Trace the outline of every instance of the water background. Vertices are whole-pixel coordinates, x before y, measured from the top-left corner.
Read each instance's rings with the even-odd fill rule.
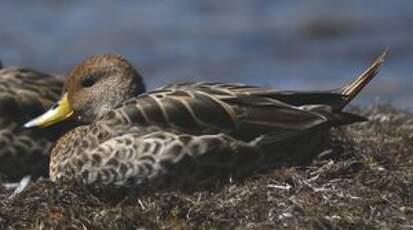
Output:
[[[66,73],[82,59],[93,54],[113,52],[126,56],[146,78],[148,88],[154,88],[173,81],[196,81],[200,80],[238,82],[289,89],[321,89],[336,88],[353,79],[383,48],[389,48],[389,53],[385,65],[379,76],[362,94],[355,103],[363,105],[379,102],[390,102],[404,108],[413,108],[413,1],[401,0],[376,0],[372,1],[346,0],[275,1],[271,0],[254,1],[246,0],[210,0],[206,1],[178,0],[109,1],[103,0],[79,1],[29,1],[1,0],[0,5],[0,57],[5,66],[16,65],[29,66],[43,71]]]

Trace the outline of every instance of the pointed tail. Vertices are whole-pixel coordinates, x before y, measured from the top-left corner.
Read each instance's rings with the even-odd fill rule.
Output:
[[[375,77],[378,72],[380,67],[383,63],[384,62],[384,58],[387,52],[387,50],[385,50],[381,55],[376,58],[373,62],[358,78],[348,85],[347,85],[340,90],[340,94],[347,96],[345,100],[339,109],[342,109],[357,96],[360,91]]]

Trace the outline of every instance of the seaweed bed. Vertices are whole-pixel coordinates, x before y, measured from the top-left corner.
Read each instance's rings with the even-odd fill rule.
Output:
[[[331,146],[332,151],[325,152],[307,166],[284,167],[271,170],[269,173],[258,173],[242,180],[229,181],[203,191],[168,191],[116,197],[94,195],[84,189],[57,186],[45,179],[41,179],[31,183],[25,190],[15,196],[10,196],[12,192],[0,187],[0,229],[60,229],[69,227],[75,229],[135,229],[139,227],[148,229],[169,228],[247,228],[256,229],[289,228],[293,229],[312,228],[355,228],[359,229],[372,228],[413,228],[413,117],[411,113],[395,109],[390,106],[376,106],[371,108],[357,109],[359,113],[366,115],[371,121],[353,125],[333,131]]]

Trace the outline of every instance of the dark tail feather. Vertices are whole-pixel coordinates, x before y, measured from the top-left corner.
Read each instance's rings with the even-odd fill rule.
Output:
[[[387,51],[386,50],[378,57],[377,57],[371,65],[354,81],[351,84],[347,85],[340,90],[341,94],[346,96],[346,98],[343,103],[339,109],[343,109],[348,103],[352,101],[363,88],[375,77],[378,72],[381,65],[383,64],[385,55],[386,55]]]
[[[336,113],[330,114],[330,117],[328,117],[330,121],[330,125],[333,126],[339,126],[346,125],[354,123],[367,121],[368,119],[362,116],[355,114],[344,112],[341,111]]]
[[[325,117],[329,120],[329,125],[332,126],[340,126],[354,123],[359,122],[367,121],[367,118],[366,118],[362,116],[346,112],[340,111],[335,111],[332,107],[324,105],[310,105],[306,106],[300,107],[307,110],[312,111],[324,116]]]

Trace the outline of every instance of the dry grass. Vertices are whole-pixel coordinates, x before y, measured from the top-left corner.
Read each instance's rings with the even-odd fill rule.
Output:
[[[134,229],[138,227],[145,227],[149,229],[168,228],[232,228],[236,227],[258,229],[280,227],[295,229],[324,228],[364,229],[369,228],[413,228],[413,116],[407,112],[399,111],[389,106],[380,106],[357,111],[369,117],[370,121],[333,131],[332,151],[323,154],[306,167],[288,167],[275,169],[266,174],[252,176],[241,181],[235,181],[203,191],[190,192],[178,191],[161,192],[128,196],[107,197],[93,195],[88,191],[80,189],[59,187],[46,180],[40,180],[30,184],[28,188],[13,198],[9,198],[10,192],[0,187],[0,229],[48,229],[53,226],[56,230],[70,226],[76,229]]]

